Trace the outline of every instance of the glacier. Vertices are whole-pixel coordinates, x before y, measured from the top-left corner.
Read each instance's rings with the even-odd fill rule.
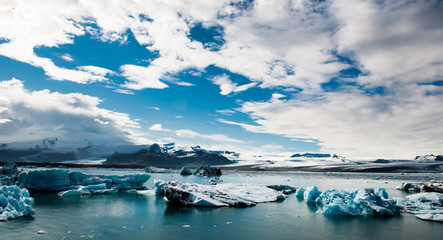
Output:
[[[33,208],[34,204],[34,199],[29,195],[29,191],[25,188],[20,188],[16,186],[0,186],[0,221],[6,221],[26,216],[31,216],[35,214],[35,212]]]
[[[155,190],[156,194],[164,196],[168,202],[187,206],[212,207],[247,207],[254,206],[258,203],[280,201],[285,199],[285,195],[264,185],[253,184],[247,183],[243,184],[237,183],[222,183],[215,185],[204,185],[192,183],[184,183],[172,181],[154,180]]]
[[[145,183],[149,180],[150,176],[149,174],[138,174],[118,176],[119,175],[89,175],[79,171],[70,171],[66,169],[34,169],[21,172],[18,177],[17,185],[22,188],[26,188],[32,191],[55,192],[60,192],[61,196],[77,195],[88,194],[111,193],[115,191],[123,191],[135,189],[140,190],[145,189],[144,183]]]

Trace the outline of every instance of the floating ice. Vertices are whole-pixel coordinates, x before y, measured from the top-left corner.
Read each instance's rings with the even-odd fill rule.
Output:
[[[192,173],[190,169],[185,166],[186,167],[183,167],[180,171],[180,175],[186,176],[187,175],[192,175]]]
[[[67,190],[71,188],[71,182],[69,178],[69,170],[61,169],[45,169],[41,170],[34,170],[21,172],[18,177],[18,186],[22,188],[26,188],[30,190],[45,191],[60,191]]]
[[[266,187],[273,189],[277,191],[279,191],[285,194],[290,194],[296,192],[298,189],[294,187],[287,185],[269,185]]]
[[[209,176],[207,177],[216,176],[221,176],[222,174],[221,170],[218,168],[214,168],[210,166],[200,166],[195,170],[193,174],[199,176]]]
[[[320,194],[321,193],[316,186],[312,187],[308,187],[304,192],[304,198],[306,201],[307,202],[315,202],[315,201]]]
[[[68,191],[61,193],[62,196],[87,194],[112,193],[115,189],[121,191],[133,189],[142,190],[140,189],[145,189],[144,184],[151,176],[147,174],[139,174],[119,176],[115,175],[108,175],[102,176],[88,175],[78,171],[72,172],[65,169],[45,169],[41,170],[35,170],[25,171],[19,174],[17,185],[36,191]]]
[[[0,221],[5,221],[17,218],[24,216],[32,216],[35,212],[33,208],[34,204],[34,200],[29,194],[28,190],[24,188],[22,189],[16,186],[2,186],[0,189]]]
[[[149,167],[145,168],[145,170],[147,173],[176,173],[176,170],[170,169],[161,168],[153,167]]]
[[[424,220],[428,220],[432,221],[443,222],[443,193],[419,193],[407,196],[405,201],[401,202],[406,211],[413,214],[418,218]]]
[[[225,206],[238,207],[247,207],[256,205],[257,203],[277,201],[286,199],[283,194],[267,187],[263,185],[251,184],[245,184],[223,183],[215,185],[203,185],[192,183],[170,182],[159,180],[154,180],[154,184],[156,188],[156,194],[163,195],[170,202],[190,206],[213,207],[221,207]]]
[[[108,189],[105,183],[102,184],[94,185],[83,186],[79,186],[77,189],[73,189],[61,192],[57,195],[62,196],[78,196],[82,195],[101,194],[112,194],[117,192],[117,189],[115,188]]]
[[[316,186],[305,189],[304,196],[305,201],[309,203],[316,203],[323,206],[322,212],[326,215],[334,215],[357,216],[371,214],[369,215],[386,216],[393,216],[399,212],[400,208],[388,200],[388,194],[385,189],[379,188],[375,190],[371,189],[362,190],[360,189],[338,190],[334,189],[321,192]],[[299,197],[301,197],[301,191],[296,194]]]

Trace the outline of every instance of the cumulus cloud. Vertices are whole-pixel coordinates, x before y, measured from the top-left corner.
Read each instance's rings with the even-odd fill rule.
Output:
[[[160,131],[169,132],[172,130],[166,129],[164,129],[161,124],[153,124],[149,129],[149,130],[154,131]]]
[[[30,91],[24,88],[23,82],[13,78],[12,80],[0,82],[0,119],[5,120],[0,122],[0,141],[5,142],[43,139],[47,137],[57,137],[61,139],[70,140],[86,139],[91,140],[97,139],[112,140],[115,142],[128,142],[145,143],[149,141],[136,131],[139,127],[138,123],[130,119],[128,114],[110,111],[99,107],[101,100],[95,97],[77,93],[64,94],[47,90],[37,91]]]

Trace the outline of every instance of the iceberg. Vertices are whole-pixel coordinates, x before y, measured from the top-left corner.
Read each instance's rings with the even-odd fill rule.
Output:
[[[277,191],[279,191],[285,194],[291,194],[297,191],[298,189],[294,187],[287,185],[269,185],[266,187],[273,189]]]
[[[148,181],[151,175],[145,174],[123,175],[124,176],[110,175],[101,176],[91,175],[76,171],[72,172],[65,169],[39,169],[37,170],[31,170],[22,172],[18,177],[17,185],[22,188],[26,188],[32,191],[57,192],[68,191],[61,193],[61,196],[90,194],[107,193],[111,193],[115,190],[120,191],[124,191],[133,189],[140,190],[145,190],[144,183]]]
[[[316,198],[317,199],[321,192],[320,193],[318,189],[315,185],[314,187],[308,187],[304,192],[304,198],[306,201],[307,202],[315,202]]]
[[[18,177],[18,186],[22,188],[26,188],[32,191],[62,191],[67,190],[71,188],[71,182],[69,178],[69,170],[61,169],[44,169],[42,170],[34,170],[21,172]]]
[[[176,173],[176,170],[170,169],[161,168],[153,167],[149,167],[145,168],[145,170],[147,173]]]
[[[305,190],[303,196],[307,203],[315,203],[323,207],[321,212],[326,215],[358,216],[364,215],[387,216],[394,216],[400,212],[400,207],[393,203],[388,198],[388,194],[384,188],[370,189],[361,190],[361,189],[338,190],[336,189],[320,191],[315,187],[310,187]],[[301,191],[296,193],[297,197],[301,198]]]
[[[204,176],[208,177],[217,176],[221,176],[222,174],[221,170],[218,168],[214,168],[210,166],[200,166],[195,170],[193,174],[199,176]]]
[[[90,195],[95,194],[112,194],[117,192],[118,191],[116,188],[112,188],[108,189],[105,183],[101,184],[95,185],[81,186],[80,186],[75,189],[73,189],[65,191],[60,192],[58,195],[63,197],[70,196]]]
[[[258,203],[278,201],[284,200],[285,196],[280,192],[274,190],[263,185],[252,184],[222,183],[215,185],[204,185],[192,183],[171,182],[160,180],[154,180],[155,190],[156,194],[164,196],[168,202],[188,206],[211,207],[247,207],[254,206]]]
[[[180,175],[186,176],[188,175],[192,175],[192,173],[190,169],[185,166],[186,167],[183,167],[180,171]]]
[[[34,199],[29,195],[29,191],[25,188],[20,188],[16,186],[2,186],[0,189],[0,221],[6,221],[26,216],[31,216],[35,214],[35,212],[33,208],[34,204]]]
[[[438,193],[432,192],[434,193],[419,193],[407,196],[403,201],[396,201],[403,206],[406,212],[414,214],[419,219],[432,221],[443,222],[443,193]]]

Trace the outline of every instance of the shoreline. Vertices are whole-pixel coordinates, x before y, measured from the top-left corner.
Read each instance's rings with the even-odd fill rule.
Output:
[[[369,173],[443,173],[443,162],[439,163],[424,163],[394,164],[361,164],[327,165],[320,165],[291,167],[270,167],[266,168],[254,165],[236,166],[222,165],[224,166],[214,166],[224,170],[256,171],[263,172],[279,172],[283,171],[290,172],[324,172]],[[115,165],[93,164],[60,163],[62,162],[54,163],[42,163],[20,162],[16,162],[17,167],[33,166],[40,167],[55,167],[78,168],[102,168],[133,169],[143,169],[149,167],[155,167],[169,169],[179,169],[182,167],[162,166],[129,165]],[[0,166],[4,166],[4,162],[0,162]]]

